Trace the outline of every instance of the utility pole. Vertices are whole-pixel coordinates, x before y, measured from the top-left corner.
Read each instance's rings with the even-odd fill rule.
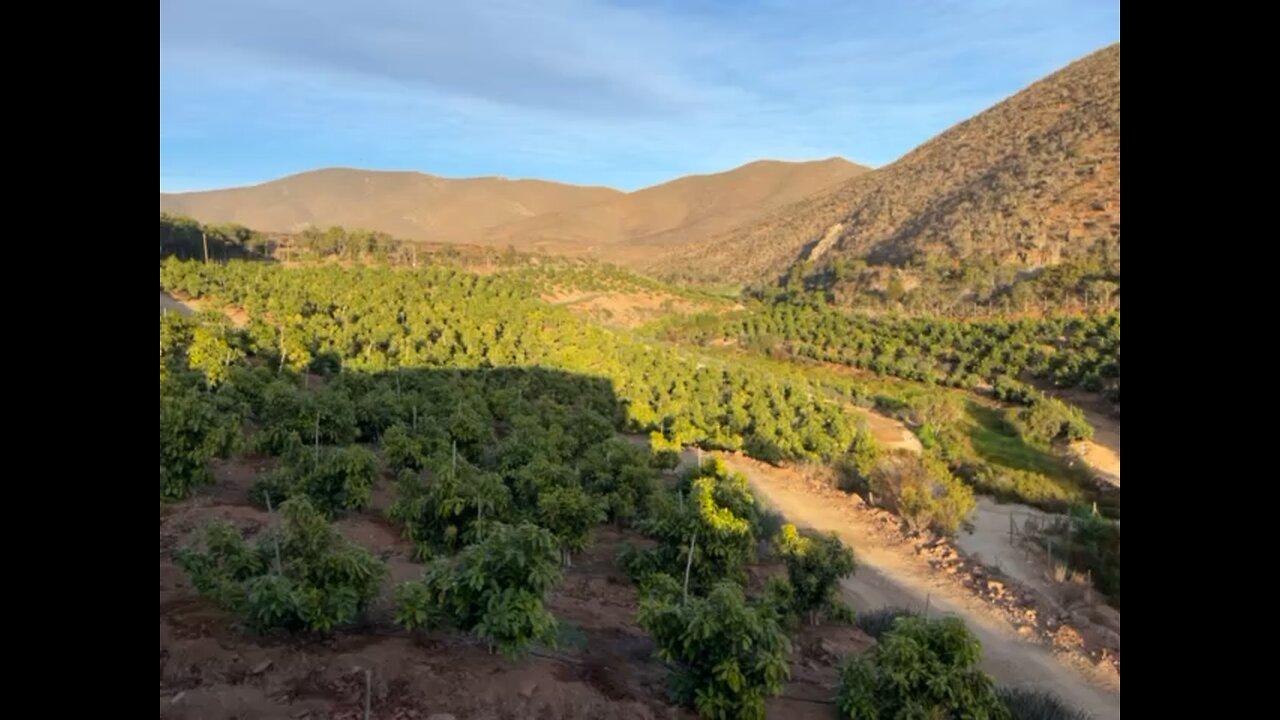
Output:
[[[202,230],[202,239],[204,258],[204,263],[208,265],[209,258],[207,238],[207,232]]]

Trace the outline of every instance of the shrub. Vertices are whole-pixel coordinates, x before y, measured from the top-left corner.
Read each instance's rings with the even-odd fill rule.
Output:
[[[571,554],[588,548],[591,528],[606,518],[601,502],[591,497],[577,485],[563,487],[552,487],[540,493],[537,502],[537,511],[539,522],[554,534],[559,545],[562,561],[565,566],[571,565]]]
[[[869,486],[876,497],[876,502],[893,509],[913,528],[929,527],[945,534],[953,534],[968,517],[976,506],[972,489],[955,477],[942,461],[930,456],[920,457],[906,450],[897,450],[885,455],[871,475]]]
[[[511,492],[498,474],[482,470],[459,456],[455,464],[451,456],[437,456],[428,460],[429,481],[413,471],[402,471],[398,488],[398,497],[389,510],[388,516],[403,526],[408,539],[417,545],[419,558],[430,557],[433,550],[439,549],[451,552],[482,537],[485,526],[511,520]]]
[[[556,643],[557,629],[555,618],[544,608],[544,594],[561,578],[555,540],[550,531],[529,523],[518,525],[493,524],[480,542],[468,546],[453,559],[439,558],[427,567],[421,580],[403,583],[395,591],[397,622],[411,630],[447,622],[472,633],[508,655],[522,655],[537,641],[551,646]]]
[[[187,496],[194,487],[212,481],[207,462],[214,456],[226,457],[234,448],[240,436],[238,418],[219,412],[209,395],[192,390],[179,389],[161,394],[159,427],[160,441],[160,497],[166,499],[179,499]]]
[[[728,579],[741,583],[746,581],[744,566],[755,559],[760,514],[742,476],[719,475],[692,477],[697,472],[723,473],[723,465],[709,460],[703,468],[686,475],[675,495],[660,496],[653,514],[641,524],[642,531],[659,542],[657,547],[646,550],[628,550],[620,559],[624,568],[634,580],[652,572],[661,572],[683,577],[688,566],[691,588],[696,591],[707,588],[717,581]]]
[[[1010,425],[1028,442],[1034,445],[1046,446],[1057,440],[1074,441],[1092,439],[1093,429],[1088,423],[1080,409],[1066,404],[1054,398],[1040,397],[1028,407],[1019,409],[1009,409],[1006,416]]]
[[[257,629],[271,629],[327,631],[353,621],[376,595],[386,570],[383,564],[362,547],[344,540],[304,496],[286,501],[280,508],[284,521],[283,532],[264,534],[255,546],[248,545],[238,530],[226,523],[215,523],[206,528],[204,549],[182,548],[176,554],[177,563],[190,575],[197,590],[224,609],[233,612]]]
[[[930,619],[904,617],[896,619],[891,630],[884,634],[874,648],[864,655],[847,659],[841,669],[836,704],[839,717],[849,720],[877,720],[881,718],[928,718],[951,717],[979,720],[1008,720],[1010,712],[998,696],[991,678],[980,670],[981,645],[960,620],[955,618]]]
[[[797,615],[807,616],[811,625],[816,625],[822,612],[840,606],[836,590],[838,581],[855,573],[854,553],[832,533],[826,535],[800,534],[794,525],[786,524],[775,539],[775,546],[785,561],[789,583],[793,589],[792,609]]]
[[[661,658],[678,665],[672,681],[673,694],[678,702],[693,707],[702,718],[761,719],[765,717],[765,703],[768,697],[779,694],[790,675],[787,661],[792,647],[770,608],[749,606],[740,588],[731,582],[717,582],[706,597],[692,597],[682,603],[677,582],[669,578],[663,582],[653,581],[640,606],[637,622],[653,636]]]
[[[1007,688],[1001,688],[998,692],[1000,699],[1009,710],[1012,720],[1092,720],[1088,713],[1069,707],[1056,696],[1047,692],[1035,690]]]
[[[276,505],[290,498],[304,496],[324,515],[333,517],[345,511],[362,509],[370,503],[373,482],[377,474],[376,458],[368,449],[358,446],[339,448],[324,447],[317,451],[297,445],[286,452],[284,465],[255,483],[251,493],[259,503],[266,505],[268,500]]]
[[[890,630],[896,620],[900,617],[917,617],[921,614],[914,609],[903,607],[887,607],[870,611],[860,612],[856,620],[856,626],[868,635],[877,640]]]

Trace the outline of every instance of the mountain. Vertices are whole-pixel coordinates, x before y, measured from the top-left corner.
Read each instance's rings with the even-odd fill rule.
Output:
[[[446,179],[418,173],[331,169],[307,172],[255,186],[205,192],[161,194],[161,210],[210,223],[233,222],[260,230],[282,232],[333,225],[382,231],[405,239],[512,246],[521,251],[542,250],[552,254],[587,255],[628,264],[643,263],[661,249],[701,240],[761,217],[764,213],[866,171],[863,167],[838,158],[811,162],[758,161],[718,174],[686,177],[630,193],[605,188],[576,186],[533,180],[510,181],[496,178]]]
[[[641,264],[656,253],[712,237],[757,219],[769,212],[847,179],[865,173],[869,169],[838,158],[809,162],[756,161],[722,173],[687,176],[588,206],[577,207],[491,228],[484,237],[491,244],[540,248],[552,254],[593,254],[628,264]]]
[[[333,225],[386,232],[395,237],[428,241],[471,242],[487,227],[577,206],[601,202],[623,194],[611,188],[577,186],[537,180],[509,180],[498,178],[449,179],[413,172],[395,172],[332,168],[306,172],[254,186],[221,190],[160,195],[160,211],[189,216],[206,223],[232,222],[266,232],[293,232],[309,226],[327,227]]]
[[[1032,268],[1104,255],[1118,273],[1120,210],[1120,48],[1118,42],[1075,62],[978,115],[951,128],[891,164],[856,177],[703,242],[654,260],[649,268],[673,278],[763,280],[779,277],[799,261],[810,261],[810,273],[844,277],[852,268],[904,268],[941,267]]]

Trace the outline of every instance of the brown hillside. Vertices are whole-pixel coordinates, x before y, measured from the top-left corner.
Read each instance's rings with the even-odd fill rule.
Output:
[[[1120,48],[1118,43],[1075,62],[978,115],[951,128],[890,165],[858,177],[779,210],[762,219],[655,262],[652,267],[670,276],[696,277],[702,267],[715,277],[754,280],[778,276],[799,259],[812,259],[820,268],[838,258],[896,265],[929,259],[962,259],[991,254],[1002,264],[1031,268],[1081,256],[1097,245],[1105,245],[1118,256],[1120,212]]]
[[[413,172],[389,172],[334,168],[306,172],[255,186],[213,191],[160,195],[160,211],[189,216],[206,223],[233,222],[263,231],[292,232],[311,226],[327,227],[332,225],[381,231],[402,238],[429,241],[471,242],[485,228],[579,205],[594,204],[623,194],[619,191],[602,187],[585,187],[535,180],[509,180],[498,178],[449,179]]]
[[[689,176],[617,197],[595,205],[573,208],[490,229],[484,236],[492,244],[542,248],[553,254],[592,254],[628,264],[644,263],[668,248],[710,238],[763,216],[768,211],[785,205],[868,170],[838,157],[820,161],[795,163],[772,161],[757,161],[723,173]]]
[[[182,194],[161,194],[161,211],[184,215],[209,223],[233,222],[261,230],[281,232],[334,225],[381,231],[405,239],[485,244],[566,255],[586,255],[631,265],[646,263],[665,248],[709,238],[760,217],[765,213],[866,171],[863,167],[835,157],[827,160],[797,163],[760,160],[723,173],[686,177],[631,193],[530,180],[512,181],[490,178],[453,180],[415,173],[329,169],[303,173],[252,187]]]

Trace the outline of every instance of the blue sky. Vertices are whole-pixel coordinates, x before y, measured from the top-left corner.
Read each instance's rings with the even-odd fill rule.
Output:
[[[1120,39],[1120,2],[1039,0],[867,0],[160,0],[160,191],[184,191],[261,182],[295,172],[330,166],[416,170],[449,177],[489,176],[532,177],[634,189],[692,173],[718,172],[756,159],[817,159],[837,155],[870,165],[886,165],[921,142],[1079,57]]]

